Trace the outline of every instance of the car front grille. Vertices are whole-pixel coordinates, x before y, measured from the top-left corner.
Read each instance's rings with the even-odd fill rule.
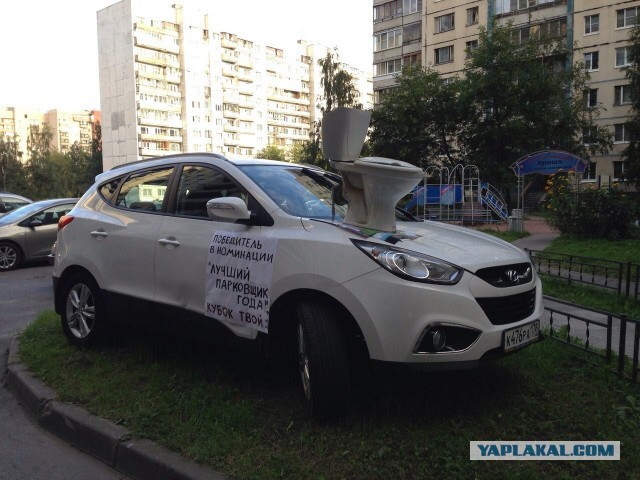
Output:
[[[475,275],[490,284],[498,288],[503,288],[526,284],[532,281],[533,277],[533,267],[530,262],[502,266],[485,268],[477,271]]]
[[[529,291],[509,296],[500,297],[476,298],[476,300],[481,307],[488,318],[493,325],[502,325],[517,322],[526,318],[532,314],[535,308],[536,290],[535,288]]]

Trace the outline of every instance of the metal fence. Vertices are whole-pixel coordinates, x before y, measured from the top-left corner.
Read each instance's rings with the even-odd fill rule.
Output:
[[[538,273],[567,281],[569,283],[580,283],[594,286],[614,291],[619,295],[640,301],[639,289],[640,275],[640,263],[622,262],[592,257],[554,253],[525,249],[529,255]]]
[[[638,378],[639,349],[640,339],[640,320],[630,318],[626,315],[621,315],[577,305],[554,298],[545,296],[545,303],[553,303],[558,306],[551,306],[545,305],[545,310],[549,312],[549,337],[592,355],[603,358],[609,365],[615,360],[617,373],[637,383]]]

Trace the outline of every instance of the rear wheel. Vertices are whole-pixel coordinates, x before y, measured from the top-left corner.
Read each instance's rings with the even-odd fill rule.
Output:
[[[63,306],[61,318],[63,330],[70,342],[78,346],[86,346],[106,340],[109,336],[109,331],[104,304],[98,285],[92,277],[85,273],[75,273],[65,283],[62,293]]]
[[[318,418],[328,418],[344,414],[348,408],[351,391],[351,384],[349,358],[346,338],[338,323],[338,319],[332,309],[324,305],[317,303],[306,302],[298,305],[296,312],[297,326],[298,365],[303,389],[311,413]]]
[[[12,243],[8,242],[0,242],[0,271],[7,271],[12,270],[18,267],[21,263],[23,258],[22,253],[18,247]]]

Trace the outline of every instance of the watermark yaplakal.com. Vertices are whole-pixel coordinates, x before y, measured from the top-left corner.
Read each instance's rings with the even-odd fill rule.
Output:
[[[470,460],[620,460],[620,441],[470,441]]]

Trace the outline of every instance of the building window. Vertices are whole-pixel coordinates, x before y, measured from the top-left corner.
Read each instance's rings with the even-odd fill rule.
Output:
[[[468,26],[478,24],[479,20],[479,7],[475,7],[467,9],[467,21],[466,25]]]
[[[597,131],[595,127],[589,127],[587,128],[583,128],[582,136],[583,138],[583,144],[586,145],[590,145],[595,143],[597,136]]]
[[[627,85],[614,86],[614,105],[620,105],[627,104],[631,103],[630,92],[630,87],[631,86]]]
[[[635,25],[637,21],[638,7],[634,7],[625,9],[617,10],[617,28],[621,28],[630,27]]]
[[[599,14],[593,15],[585,16],[585,29],[584,31],[585,35],[599,33]]]
[[[421,54],[419,53],[415,53],[403,56],[402,61],[402,63],[403,67],[413,65],[420,65],[421,63]]]
[[[587,108],[591,108],[596,107],[598,102],[597,98],[598,94],[598,89],[589,89],[584,91],[585,107]]]
[[[374,22],[402,15],[402,0],[396,0],[380,5],[374,7],[373,11],[374,17]]]
[[[453,62],[453,46],[449,46],[440,48],[434,50],[435,55],[434,62],[436,65]]]
[[[598,70],[599,66],[599,52],[593,52],[585,53],[584,57],[585,69],[588,71]]]
[[[378,105],[379,104],[383,102],[386,96],[391,90],[391,88],[384,88],[386,89],[375,90],[374,93],[374,104]]]
[[[622,67],[630,65],[628,47],[621,47],[615,49],[616,58],[615,63],[615,67]]]
[[[526,42],[529,40],[530,36],[531,28],[533,27],[526,27],[515,29],[513,32],[516,41],[521,44]]]
[[[613,173],[614,178],[618,179],[623,177],[624,173],[628,168],[628,166],[627,161],[613,161],[613,167],[614,175]]]
[[[374,75],[377,76],[389,74],[397,73],[401,72],[402,65],[401,64],[401,59],[394,59],[396,60],[385,61],[374,65],[375,69]]]
[[[466,55],[466,59],[471,58],[473,51],[478,48],[478,40],[474,40],[466,42],[466,50],[465,48]]]
[[[597,164],[594,162],[587,162],[588,164],[583,174],[583,179],[586,180],[595,180],[597,177]]]
[[[376,52],[400,46],[402,45],[402,29],[398,28],[398,29],[391,30],[374,35],[374,52]]]
[[[629,143],[629,138],[628,129],[625,128],[625,124],[614,124],[614,143]]]
[[[441,33],[447,31],[453,30],[455,25],[454,24],[454,12],[449,14],[443,15],[435,18],[435,33]]]
[[[418,12],[422,12],[422,0],[404,0],[403,3],[403,14],[406,15]]]
[[[545,4],[552,3],[557,0],[495,0],[495,14],[502,14],[512,12],[517,10],[521,10]]]
[[[402,44],[405,45],[416,42],[419,42],[421,39],[421,28],[422,22],[418,22],[403,27]]]

